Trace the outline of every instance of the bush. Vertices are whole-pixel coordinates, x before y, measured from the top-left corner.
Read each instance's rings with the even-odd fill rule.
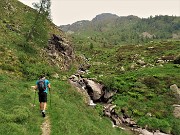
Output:
[[[172,124],[172,134],[175,135],[180,135],[180,119],[173,119],[171,120]]]
[[[159,80],[151,76],[147,77],[146,76],[143,80],[143,82],[147,87],[152,88],[156,88],[159,84]]]
[[[154,130],[159,130],[166,133],[170,133],[172,128],[171,129],[171,124],[170,126],[169,122],[164,119],[158,119],[154,117],[142,117],[138,120],[137,124],[143,127],[145,127],[147,125],[149,130],[156,131]]]
[[[175,58],[174,63],[175,64],[180,64],[180,55],[179,55]]]

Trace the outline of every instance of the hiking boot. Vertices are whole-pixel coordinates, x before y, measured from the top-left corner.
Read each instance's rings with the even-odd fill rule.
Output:
[[[45,112],[42,111],[42,116],[45,117]]]

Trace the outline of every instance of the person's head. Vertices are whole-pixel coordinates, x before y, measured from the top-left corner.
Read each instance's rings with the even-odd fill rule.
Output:
[[[41,75],[40,74],[39,79],[45,79],[45,75]]]

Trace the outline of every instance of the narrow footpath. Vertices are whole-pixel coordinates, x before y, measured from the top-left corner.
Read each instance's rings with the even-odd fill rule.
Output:
[[[45,117],[44,121],[41,126],[42,131],[42,135],[50,135],[51,130],[50,121],[48,117],[49,116]]]

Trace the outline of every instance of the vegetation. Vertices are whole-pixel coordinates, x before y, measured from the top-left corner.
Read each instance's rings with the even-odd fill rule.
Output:
[[[84,27],[82,31],[80,28],[71,35],[76,50],[80,55],[82,51],[85,57],[89,59],[89,63],[91,64],[90,73],[84,77],[96,78],[110,90],[118,90],[117,94],[113,98],[113,103],[117,105],[116,110],[120,113],[121,108],[124,108],[130,116],[134,118],[140,127],[146,127],[150,130],[154,131],[158,129],[163,132],[170,133],[177,135],[180,133],[178,127],[176,126],[179,120],[173,116],[173,104],[178,104],[179,102],[170,89],[171,85],[175,84],[180,88],[179,78],[180,80],[179,69],[179,44],[180,44],[179,40],[174,39],[170,36],[166,36],[164,35],[172,35],[173,32],[178,33],[177,29],[179,29],[179,23],[176,23],[176,29],[174,29],[175,25],[168,25],[175,21],[179,22],[179,17],[157,16],[146,19],[137,19],[128,23],[124,23],[129,27],[122,27],[122,22],[117,26],[108,28],[104,31],[90,30],[88,26]],[[144,31],[152,32],[157,37],[150,38],[144,37],[143,40],[136,42],[132,36],[133,32],[139,32],[139,34]],[[168,58],[162,63],[158,63],[158,61],[163,59]],[[160,29],[151,29],[155,26],[160,26]],[[119,35],[127,36],[123,40]],[[167,27],[171,32],[168,34]],[[138,40],[142,37],[136,36]],[[163,32],[164,36],[160,36]]]
[[[86,50],[88,51],[83,50],[84,54],[90,61],[91,66],[89,74],[84,77],[96,78],[102,83],[104,83],[109,90],[118,90],[117,94],[113,98],[113,103],[117,105],[117,112],[120,112],[121,107],[125,109],[129,115],[135,119],[139,126],[146,127],[147,125],[149,130],[156,130],[158,129],[163,132],[170,133],[177,135],[179,134],[179,129],[173,121],[179,122],[179,120],[173,116],[173,104],[178,104],[179,102],[170,89],[170,85],[176,84],[179,88],[180,84],[179,81],[180,77],[179,70],[179,65],[173,63],[173,61],[162,64],[157,63],[157,60],[163,56],[177,56],[180,54],[178,53],[180,41],[166,41],[162,42],[156,42],[144,44],[139,46],[131,45],[115,46],[107,47],[102,49],[98,47],[92,49]],[[144,61],[143,65],[140,65],[139,60]],[[78,49],[78,43],[77,46]]]
[[[74,43],[81,44],[81,46],[85,45],[87,46],[91,44],[93,44],[97,46],[105,47],[113,45],[130,44],[135,44],[133,45],[146,43],[150,41],[176,38],[176,39],[180,39],[180,17],[172,16],[166,16],[168,15],[162,16],[163,15],[153,17],[151,16],[148,18],[142,18],[142,19],[135,16],[119,17],[112,14],[111,14],[105,13],[107,14],[102,14],[98,15],[90,21],[80,21],[76,22],[71,25],[64,25],[59,27],[64,31],[68,33],[70,31],[75,33],[71,34],[70,34],[73,38]]]
[[[0,108],[0,113],[1,117],[0,124],[1,127],[0,134],[7,135],[34,135],[41,134],[41,125],[44,120],[39,112],[39,105],[37,96],[31,86],[35,85],[36,80],[40,74],[45,73],[52,84],[51,101],[51,108],[49,102],[48,105],[47,115],[51,125],[51,134],[67,134],[71,135],[88,134],[110,134],[112,133],[116,135],[125,134],[122,130],[112,128],[110,120],[101,118],[96,110],[86,105],[83,101],[83,97],[75,91],[75,89],[69,86],[68,82],[64,81],[75,69],[67,71],[63,71],[54,65],[51,65],[49,61],[49,57],[46,53],[46,49],[48,44],[48,40],[53,33],[61,37],[64,37],[63,33],[59,30],[56,27],[50,20],[42,21],[41,19],[37,20],[41,23],[37,23],[31,38],[26,42],[27,34],[32,27],[37,14],[37,11],[26,6],[16,0],[5,0],[0,2],[0,49],[0,89],[1,93]],[[52,76],[55,72],[62,76],[58,79],[54,79]],[[33,106],[35,100],[35,106]]]
[[[180,88],[179,59],[180,41],[171,38],[172,33],[179,34],[179,17],[158,16],[151,18],[139,20],[139,18],[130,16],[129,19],[119,20],[123,26],[123,28],[117,20],[117,27],[111,30],[113,22],[106,20],[110,25],[101,26],[101,20],[95,28],[95,31],[89,30],[72,35],[72,42],[78,55],[83,55],[88,58],[91,65],[90,72],[86,77],[97,78],[100,82],[105,84],[108,90],[117,90],[117,94],[113,98],[113,103],[117,105],[116,109],[118,113],[122,107],[127,111],[128,115],[132,116],[140,127],[146,127],[150,130],[158,130],[176,135],[180,135],[180,119],[173,117],[173,104],[179,104],[179,102],[170,89],[170,85],[175,84]],[[104,134],[122,135],[129,134],[118,128],[113,128],[109,119],[103,117],[99,111],[102,107],[99,104],[95,109],[85,105],[83,97],[65,81],[71,73],[77,69],[73,68],[68,71],[63,71],[48,61],[49,58],[45,50],[47,48],[48,40],[53,33],[64,37],[63,33],[54,26],[50,20],[43,21],[39,19],[40,23],[37,23],[31,39],[26,42],[27,34],[32,27],[37,14],[37,11],[26,6],[16,0],[5,0],[0,2],[0,58],[0,89],[1,93],[0,108],[0,113],[1,117],[0,124],[0,134],[23,135],[27,134],[36,135],[41,133],[40,126],[44,120],[39,113],[37,98],[36,93],[31,88],[40,74],[45,73],[52,84],[51,98],[49,94],[52,104],[48,106],[48,118],[51,123],[51,134],[64,134],[68,135],[91,134],[99,135]],[[149,33],[156,35],[154,38],[142,38],[137,36],[145,30]],[[175,60],[163,63],[158,63],[158,59],[171,58],[175,58]],[[59,79],[54,79],[51,75],[55,73],[61,75]],[[33,108],[34,100],[36,106]],[[150,28],[156,26],[153,30]],[[161,30],[155,29],[160,27]],[[134,22],[129,20],[136,20]]]

